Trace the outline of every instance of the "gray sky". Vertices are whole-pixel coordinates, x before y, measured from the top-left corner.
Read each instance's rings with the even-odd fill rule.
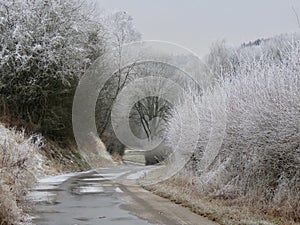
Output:
[[[259,38],[266,38],[283,33],[296,32],[300,30],[298,26],[296,17],[292,9],[292,5],[300,15],[300,0],[198,0],[93,0],[97,2],[99,8],[108,11],[124,10],[133,16],[136,27],[142,34],[144,40],[152,39],[174,42],[190,49],[202,56],[208,53],[210,45],[215,41],[225,39],[228,44],[234,46]]]

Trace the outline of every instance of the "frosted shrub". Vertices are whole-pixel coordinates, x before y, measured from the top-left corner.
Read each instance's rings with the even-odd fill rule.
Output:
[[[197,177],[199,190],[215,195],[219,195],[229,198],[238,198],[253,202],[259,202],[264,205],[288,214],[295,219],[299,219],[300,203],[300,40],[281,39],[277,47],[272,44],[274,51],[280,52],[280,59],[261,53],[260,57],[254,57],[252,61],[248,59],[239,63],[235,69],[236,75],[226,77],[212,90],[206,91],[203,96],[198,96],[194,102],[198,111],[198,118],[192,118],[199,121],[201,128],[200,134],[181,134],[184,140],[194,140],[188,135],[199,135],[199,139],[195,153],[187,168],[192,169]],[[215,129],[212,133],[213,117],[222,116],[222,111],[226,113],[226,128],[222,144],[216,157],[211,159],[212,163],[204,171],[199,164],[204,151],[211,151],[212,149],[207,148],[207,144],[215,141],[213,137],[220,135],[221,130]],[[167,135],[169,144],[174,147],[174,143],[178,142],[179,137],[175,134],[184,123],[191,131],[197,130],[196,123],[191,122],[189,115],[190,106],[183,104],[177,106],[170,121]],[[221,97],[225,102],[225,108],[220,110],[223,104],[219,104]],[[188,148],[191,143],[187,144],[183,143],[181,148]],[[247,55],[254,53],[251,47]],[[247,53],[243,52],[243,56]]]
[[[0,125],[0,224],[11,224],[22,217],[22,209],[24,206],[24,197],[29,188],[35,180],[35,177],[41,164],[41,157],[37,151],[38,147],[42,144],[40,136],[33,136],[27,139],[24,137],[24,133],[6,129],[6,128]]]
[[[20,127],[26,127],[26,130],[35,133],[39,133],[56,140],[60,140],[73,137],[71,112],[74,93],[79,79],[84,73],[86,69],[104,50],[105,42],[103,38],[105,32],[100,23],[94,20],[87,4],[80,0],[36,0],[32,1],[16,0],[0,0],[0,69],[1,73],[0,80],[1,87],[0,92],[0,119],[6,123]]]

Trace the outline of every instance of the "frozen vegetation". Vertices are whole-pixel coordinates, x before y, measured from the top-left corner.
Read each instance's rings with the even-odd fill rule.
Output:
[[[141,35],[134,27],[132,17],[125,12],[117,12],[107,15],[101,14],[96,16],[91,6],[80,0],[0,0],[0,122],[9,127],[17,127],[12,130],[0,125],[0,224],[12,224],[24,219],[26,206],[24,197],[38,175],[43,172],[46,158],[52,161],[51,165],[59,170],[81,170],[97,166],[114,164],[113,159],[121,159],[124,152],[124,145],[118,140],[110,123],[113,104],[124,87],[129,87],[131,81],[157,74],[187,86],[189,82],[176,73],[174,68],[160,62],[134,63],[123,67],[124,47],[129,42],[142,40]],[[244,205],[263,214],[285,218],[296,223],[300,222],[300,36],[295,34],[257,40],[236,48],[228,47],[222,42],[214,44],[205,59],[205,68],[193,68],[199,76],[204,78],[214,76],[213,84],[200,92],[192,87],[187,87],[193,99],[193,108],[189,102],[178,98],[175,106],[171,105],[160,96],[149,95],[135,103],[130,113],[130,125],[136,135],[151,141],[155,135],[166,135],[168,147],[189,152],[195,145],[194,140],[198,140],[194,154],[185,167],[175,178],[191,185],[185,192],[192,190],[194,195],[229,201],[233,205]],[[95,106],[98,134],[102,141],[95,137],[94,143],[90,143],[90,150],[101,149],[96,152],[85,150],[81,153],[76,147],[72,125],[72,107],[75,90],[81,78],[96,59],[102,60],[107,55],[117,69],[100,93]],[[172,60],[187,67],[193,67],[193,57],[188,55],[173,55]],[[134,180],[145,176],[141,171],[126,178]],[[153,89],[164,90],[166,83],[161,82]],[[143,90],[151,94],[151,85],[145,83]],[[34,133],[43,134],[44,144],[39,136]],[[192,112],[195,108],[197,117],[192,117]],[[163,124],[163,130],[157,125],[158,121]],[[171,193],[173,188],[164,190]],[[148,54],[158,54],[149,50]],[[161,62],[162,55],[156,59]],[[84,133],[85,124],[81,124]],[[205,84],[211,81],[202,80]],[[116,55],[108,54],[113,51]],[[129,104],[126,100],[122,104]],[[89,192],[94,190],[81,190]]]
[[[0,218],[1,224],[14,224],[26,219],[26,215],[24,211],[27,207],[25,199],[26,194],[29,189],[34,183],[36,179],[43,171],[43,159],[38,150],[42,143],[40,136],[32,136],[26,139],[23,132],[18,132],[14,130],[10,130],[1,125],[0,126]]]
[[[235,49],[226,47],[223,43],[216,44],[206,59],[208,67],[217,77],[217,82],[200,96],[194,96],[198,118],[189,118],[191,107],[184,102],[176,106],[168,125],[168,144],[174,148],[186,149],[190,148],[195,137],[199,140],[193,157],[185,168],[186,173],[192,174],[191,182],[195,185],[199,193],[224,199],[228,199],[248,205],[253,208],[257,207],[263,211],[276,215],[285,216],[299,222],[300,218],[300,129],[300,39],[298,35],[284,35],[270,39],[248,44]],[[215,150],[207,147],[222,139],[217,155],[209,152]],[[201,159],[204,152],[206,156],[211,156],[209,166],[203,167]],[[195,120],[198,120],[201,127],[199,134],[197,130]],[[225,120],[225,132],[221,126]],[[180,133],[179,130],[190,131]]]

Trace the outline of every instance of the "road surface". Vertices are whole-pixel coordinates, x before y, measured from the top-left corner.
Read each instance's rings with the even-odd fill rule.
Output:
[[[157,196],[145,190],[138,185],[136,181],[145,171],[154,168],[138,165],[130,164],[117,167],[105,168],[98,169],[81,173],[68,174],[42,179],[28,197],[36,202],[32,215],[34,217],[33,222],[38,225],[139,225],[159,224],[172,225],[217,225],[217,224],[193,213],[188,209]]]

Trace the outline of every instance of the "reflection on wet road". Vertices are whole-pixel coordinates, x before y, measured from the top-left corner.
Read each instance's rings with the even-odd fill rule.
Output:
[[[37,203],[32,215],[35,217],[33,222],[38,225],[141,225],[157,224],[174,225],[217,225],[217,223],[208,220],[208,219],[195,214],[188,209],[173,203],[168,200],[155,195],[141,188],[137,183],[137,179],[142,176],[147,171],[160,168],[156,166],[148,166],[134,165],[130,164],[116,167],[102,168],[87,172],[68,174],[42,179],[28,197]]]
[[[122,202],[119,195],[123,193],[122,188],[118,186],[117,181],[119,177],[133,170],[139,170],[138,166],[133,167],[124,167],[115,173],[110,173],[113,168],[109,170],[101,169],[85,173],[81,173],[59,176],[42,180],[39,184],[32,192],[30,196],[36,203],[34,214],[35,218],[33,222],[38,225],[71,225],[75,224],[90,225],[98,224],[121,225],[145,225],[150,223],[139,218],[120,208]]]

